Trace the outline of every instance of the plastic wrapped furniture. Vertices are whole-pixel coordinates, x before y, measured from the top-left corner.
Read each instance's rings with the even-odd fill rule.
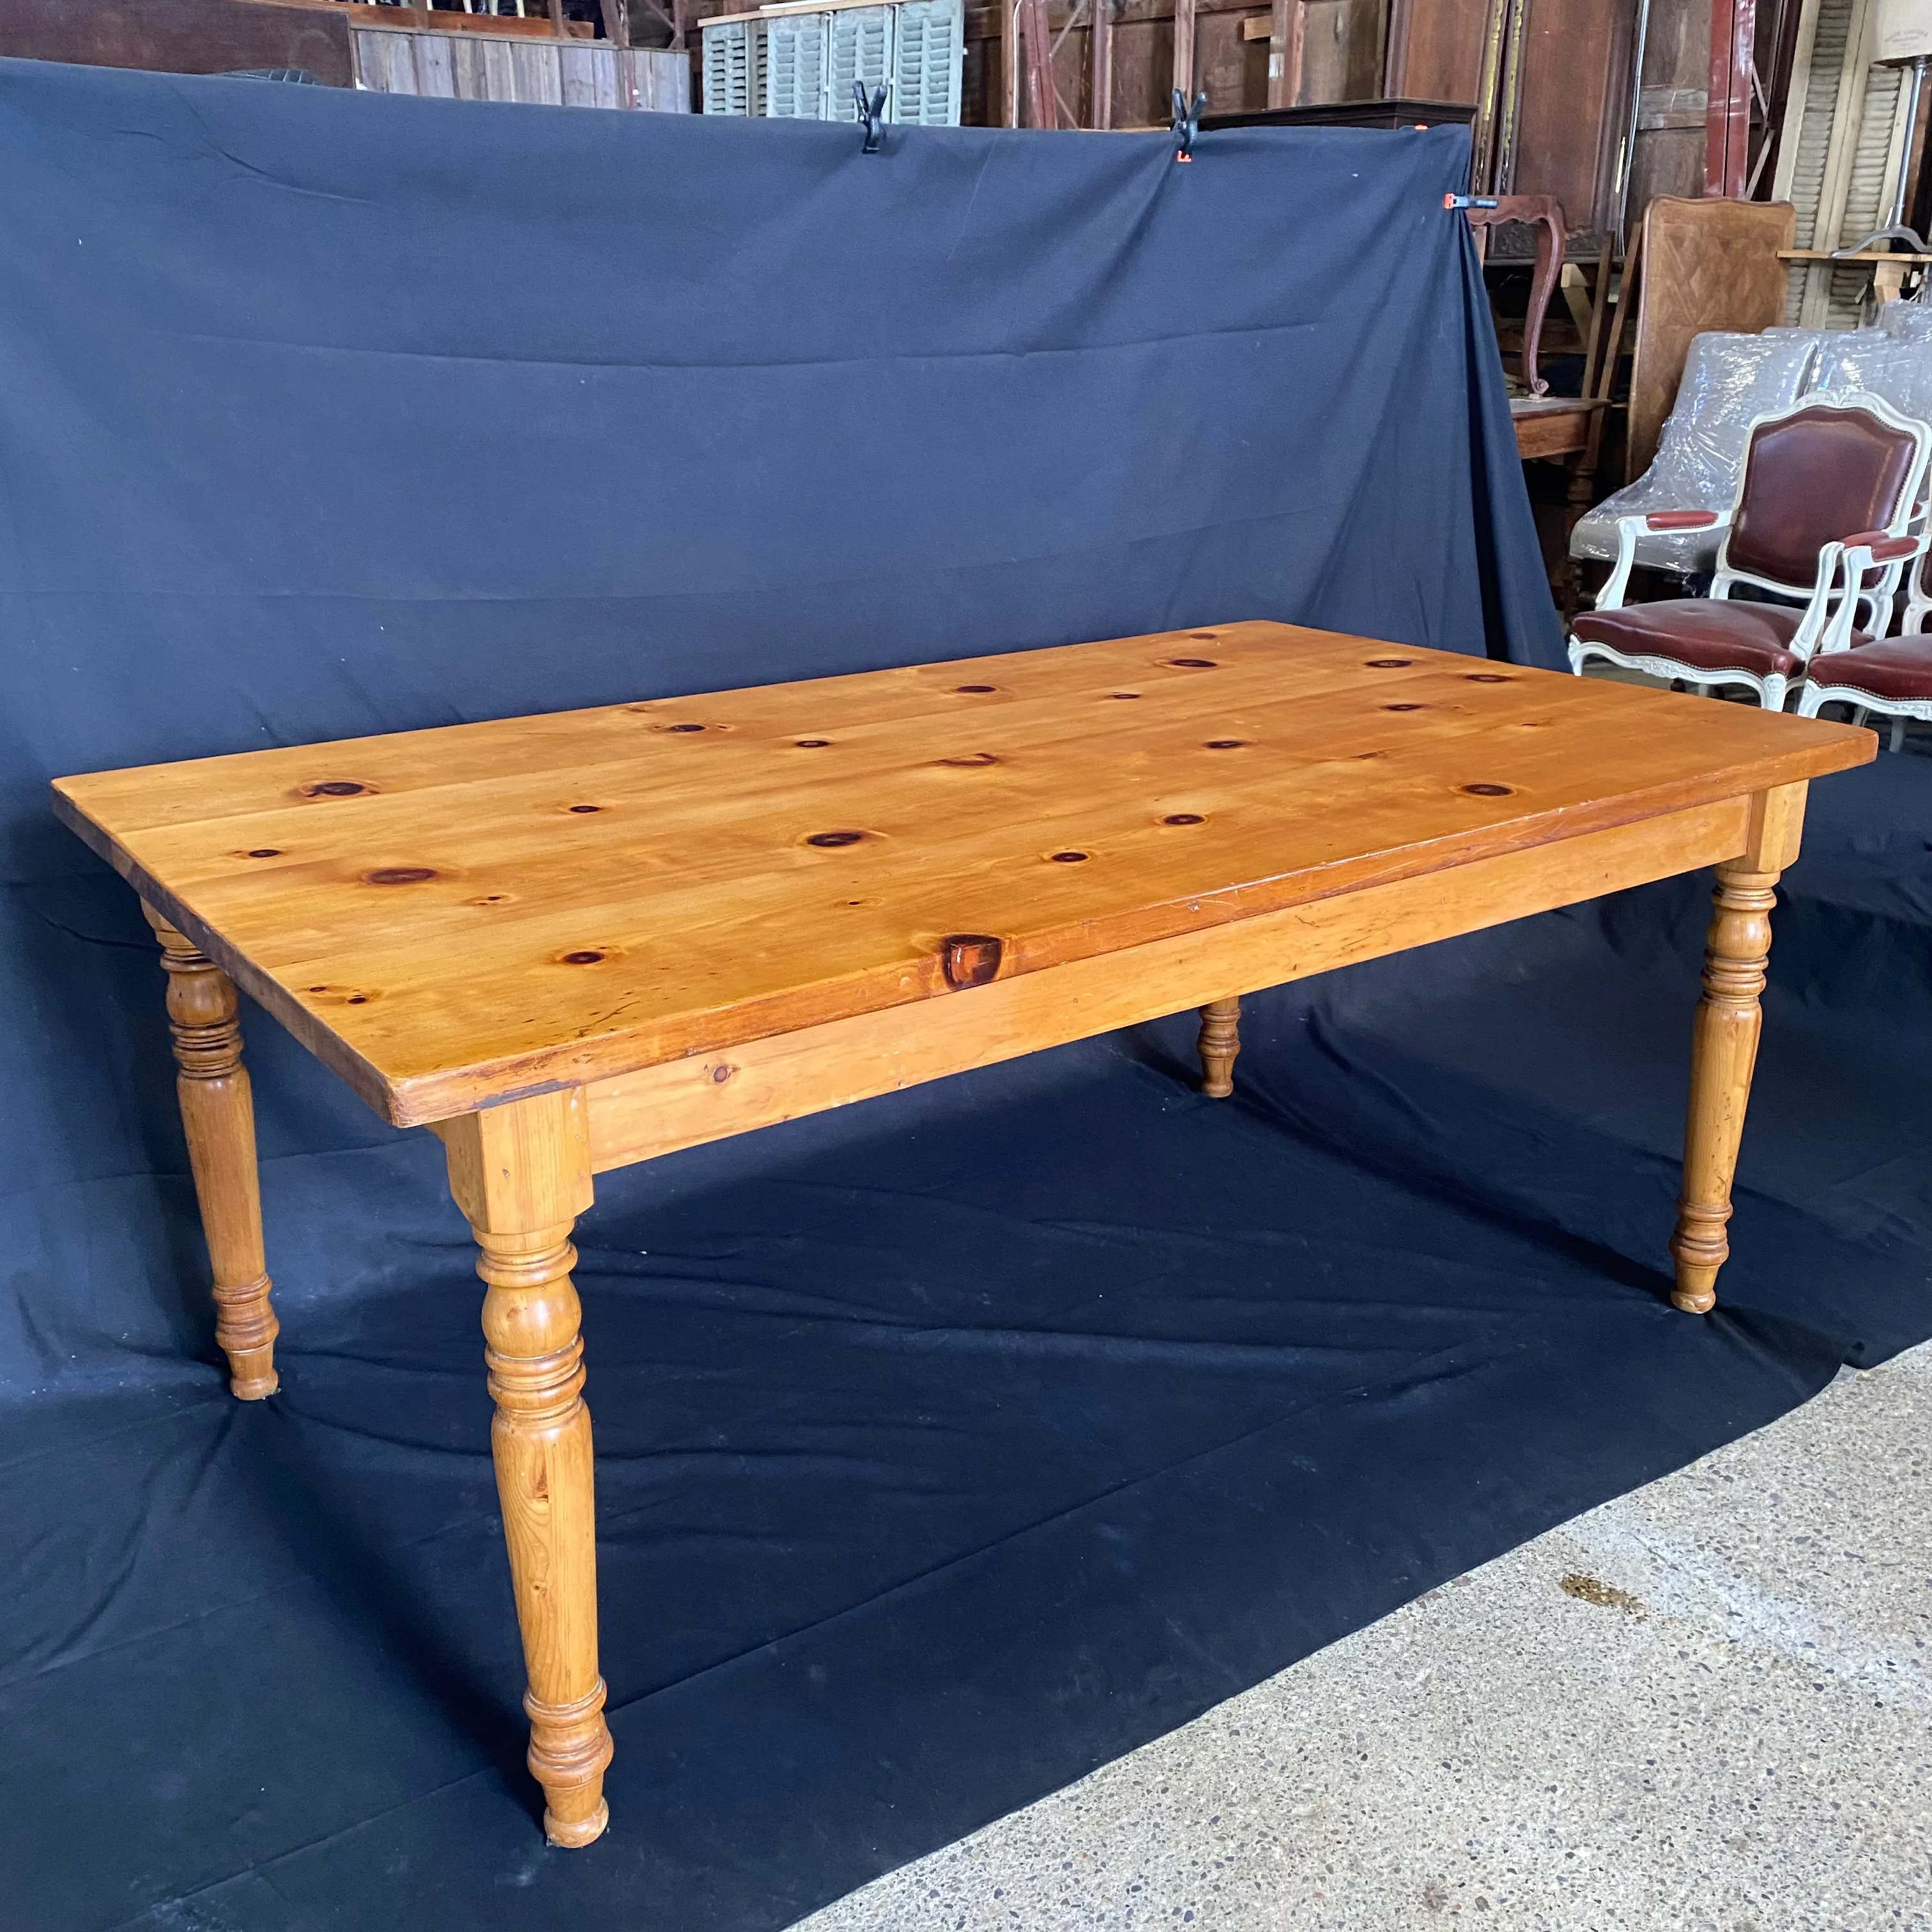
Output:
[[[1655,460],[1644,474],[1585,514],[1575,526],[1569,544],[1571,556],[1609,562],[1618,556],[1619,520],[1654,511],[1728,508],[1736,497],[1749,430],[1757,418],[1792,406],[1810,386],[1824,332],[1778,329],[1754,334],[1707,332],[1693,339],[1675,406],[1664,428]],[[1638,566],[1686,575],[1711,568],[1719,542],[1714,527],[1642,533],[1634,557]]]
[[[1904,560],[1921,547],[1910,533],[1925,476],[1932,430],[1864,391],[1816,392],[1792,408],[1764,416],[1752,425],[1736,502],[1726,512],[1681,508],[1625,517],[1621,522],[1618,561],[1594,610],[1574,620],[1569,656],[1576,673],[1593,658],[1706,690],[1718,686],[1744,686],[1768,709],[1778,710],[1815,652],[1864,644],[1886,630]],[[1625,607],[1623,603],[1639,537],[1648,532],[1694,526],[1723,530],[1711,596]],[[1802,605],[1732,598],[1739,585],[1803,602]],[[1852,628],[1859,606],[1867,611],[1866,629]]]
[[[1899,340],[1932,342],[1932,306],[1916,300],[1895,301],[1882,304],[1877,311],[1876,326],[1879,331]]]
[[[1836,334],[1821,351],[1815,380],[1818,388],[1860,388],[1877,395],[1905,416],[1932,423],[1932,337],[1874,328]],[[1887,308],[1916,305],[1889,303]]]

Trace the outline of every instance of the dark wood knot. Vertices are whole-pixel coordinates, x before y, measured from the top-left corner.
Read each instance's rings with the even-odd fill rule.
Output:
[[[376,788],[361,782],[346,780],[332,780],[311,782],[298,788],[298,795],[310,799],[345,797],[371,794]]]
[[[986,752],[964,756],[942,758],[936,761],[940,766],[950,768],[963,769],[982,768],[998,765],[1001,761],[997,755]]]
[[[1381,707],[1386,711],[1400,712],[1413,712],[1426,708],[1423,704],[1414,702],[1390,703]]]
[[[831,742],[820,738],[808,738],[795,741],[796,747],[800,748],[822,748],[828,746]]]
[[[602,949],[584,948],[567,952],[560,956],[560,963],[582,965],[601,962],[604,958],[606,954]]]
[[[1171,668],[1217,668],[1217,661],[1193,657],[1176,657],[1164,661]]]
[[[1112,698],[1117,700],[1131,700],[1138,699],[1142,694],[1137,692],[1118,692],[1110,694]]]
[[[825,832],[808,836],[804,842],[812,847],[820,848],[838,848],[851,846],[862,842],[866,835],[858,830],[841,830]]]
[[[1197,825],[1205,822],[1203,815],[1186,812],[1179,812],[1165,816],[1160,822],[1168,826],[1181,826]]]
[[[1498,683],[1514,681],[1508,674],[1480,673],[1466,674],[1466,681],[1491,683]]]
[[[1472,783],[1461,786],[1459,790],[1468,795],[1486,797],[1505,796],[1513,795],[1514,788],[1504,784],[1490,783]]]
[[[432,868],[420,866],[392,866],[375,869],[363,874],[364,882],[374,886],[389,886],[405,885],[433,880],[439,874]]]
[[[940,942],[942,969],[948,984],[956,990],[986,985],[997,976],[1003,956],[1003,940],[997,936],[974,934],[947,934]]]
[[[580,803],[571,806],[566,808],[570,813],[578,814],[587,814],[597,813],[603,808],[594,803]]]
[[[1064,850],[1049,854],[1052,862],[1063,864],[1072,864],[1086,862],[1089,856],[1086,852],[1076,850]]]
[[[704,732],[707,728],[704,724],[698,722],[681,722],[668,725],[663,728],[666,731],[673,734],[684,734]]]
[[[1413,660],[1396,658],[1380,658],[1365,662],[1366,668],[1406,668],[1412,664]]]
[[[952,688],[956,694],[990,694],[997,688],[991,684],[962,684]]]
[[[1244,748],[1249,741],[1231,739],[1206,741],[1204,748],[1216,750]]]
[[[282,855],[280,848],[262,848],[248,849],[244,856],[252,858],[266,858]]]
[[[1198,631],[1187,634],[1192,640],[1207,642],[1218,640],[1218,634],[1214,632]]]

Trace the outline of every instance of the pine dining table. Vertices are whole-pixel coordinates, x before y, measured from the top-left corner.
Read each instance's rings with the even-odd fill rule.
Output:
[[[1204,1090],[1231,1092],[1243,994],[1678,874],[1715,867],[1714,908],[1693,1028],[1682,1189],[1670,1246],[1679,1310],[1712,1308],[1759,1029],[1775,884],[1798,852],[1808,782],[1869,760],[1876,740],[1864,729],[1270,622],[1245,622],[155,765],[57,780],[56,810],[140,895],[160,945],[185,1136],[212,1266],[217,1333],[236,1396],[261,1400],[278,1386],[248,1077],[242,1062],[238,988],[392,1124],[440,1136],[453,1198],[474,1232],[500,1507],[526,1666],[530,1756],[553,1842],[578,1846],[604,1830],[610,1744],[598,1658],[592,1440],[570,1237],[600,1172],[1156,1017],[1198,1009]]]

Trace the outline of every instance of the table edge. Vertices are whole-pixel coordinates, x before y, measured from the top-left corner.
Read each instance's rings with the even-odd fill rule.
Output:
[[[605,1036],[603,1042],[574,1041],[527,1049],[499,1059],[392,1078],[304,1007],[279,982],[257,968],[152,875],[62,788],[68,779],[51,781],[56,816],[389,1125],[408,1128],[799,1030],[838,1016],[830,1012],[778,1021],[766,1012],[782,996],[740,1007],[699,1040],[668,1052],[644,1045],[644,1026]],[[1432,872],[1447,874],[1472,862],[1832,775],[1872,761],[1877,752],[1876,734],[1863,728],[1840,726],[1844,736],[1768,755],[1709,773],[1522,820],[1522,837],[1476,852],[1426,862],[1436,842],[1403,848],[1414,860],[1374,874],[1176,928],[1197,932]],[[848,1016],[878,1012],[940,994],[929,987],[842,1009]],[[562,1059],[597,1052],[595,1065],[574,1066],[566,1078],[553,1071]],[[1073,958],[1130,948],[1099,946]],[[638,1042],[628,1052],[622,1046],[627,1036]]]

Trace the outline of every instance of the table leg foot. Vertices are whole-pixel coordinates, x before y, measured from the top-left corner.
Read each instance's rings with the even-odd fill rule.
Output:
[[[602,1775],[612,1756],[612,1744],[602,1714],[606,1689],[600,1677],[590,1694],[569,1706],[549,1705],[526,1693],[524,1706],[532,1725],[528,1762],[545,1792],[544,1831],[549,1842],[569,1849],[593,1842],[608,1826],[609,1814],[602,1792]]]
[[[1676,1264],[1672,1304],[1685,1312],[1706,1313],[1715,1305],[1715,1279],[1729,1252],[1726,1228],[1732,1210],[1732,1188],[1762,1022],[1760,997],[1764,987],[1778,871],[1752,869],[1747,859],[1719,866],[1702,980],[1702,991],[1694,1019],[1682,1186],[1670,1249]]]
[[[560,1093],[499,1106],[445,1125],[452,1191],[471,1223],[479,1252],[476,1270],[488,1286],[482,1313],[490,1390],[496,1406],[491,1440],[509,1565],[529,1682],[524,1705],[532,1726],[527,1762],[545,1795],[545,1834],[560,1846],[588,1845],[608,1822],[602,1786],[613,1745],[602,1713],[606,1689],[598,1673],[592,1450],[590,1415],[584,1401],[580,1303],[570,1274],[576,1256],[569,1239],[575,1214],[590,1204],[590,1180],[580,1096]]]
[[[272,1282],[266,1270],[251,1090],[242,1060],[238,994],[230,977],[144,902],[144,910],[161,944],[181,1114],[212,1270],[217,1340],[230,1365],[231,1390],[240,1400],[260,1400],[279,1387],[273,1352],[279,1325],[271,1300]]]
[[[1226,1098],[1233,1093],[1232,1066],[1240,1050],[1238,1024],[1240,1004],[1238,998],[1229,998],[1209,1003],[1200,1010],[1201,1024],[1196,1048],[1203,1067],[1202,1092],[1209,1097]]]

